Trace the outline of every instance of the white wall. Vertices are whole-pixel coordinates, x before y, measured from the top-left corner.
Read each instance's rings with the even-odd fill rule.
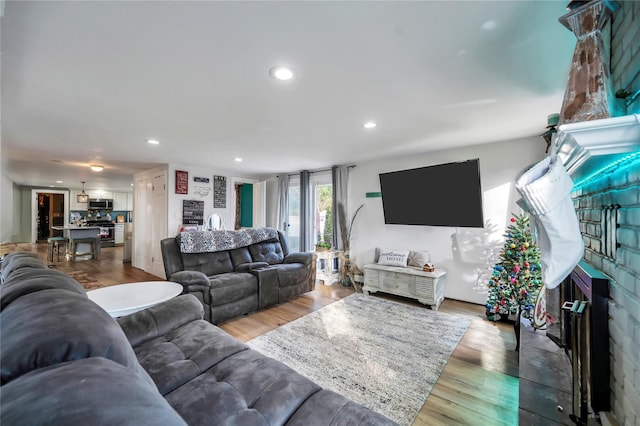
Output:
[[[4,173],[1,174],[0,195],[0,243],[13,242],[13,235],[18,234],[18,229],[14,229],[14,185],[12,180],[7,177]]]
[[[205,168],[176,164],[170,164],[168,175],[168,227],[169,235],[173,236],[177,235],[178,229],[182,222],[182,214],[183,200],[200,200],[204,201],[204,220],[206,220],[210,214],[217,213],[223,220],[224,228],[228,230],[234,229],[235,217],[235,206],[236,200],[234,183],[253,183],[258,182],[254,179],[238,177],[232,177],[231,172],[224,170],[214,170]],[[227,188],[226,195],[226,208],[213,208],[213,175],[220,176],[225,176]],[[177,170],[188,171],[188,194],[175,194],[175,171]],[[209,183],[202,183],[194,182],[193,177],[205,177],[210,179]],[[209,188],[208,195],[201,195],[202,191],[198,191],[198,188]]]
[[[351,170],[350,181],[350,211],[354,211],[361,204],[366,205],[360,212],[354,225],[351,258],[359,267],[373,262],[375,247],[415,250],[427,250],[436,266],[447,270],[445,285],[445,297],[481,304],[485,304],[486,294],[483,280],[478,284],[480,273],[493,265],[492,261],[489,265],[488,252],[491,248],[502,247],[504,231],[513,212],[521,211],[515,203],[520,198],[514,187],[515,176],[524,168],[544,157],[545,144],[541,137],[528,139],[486,144],[422,154],[361,163]],[[366,198],[366,192],[380,192],[379,173],[388,172],[470,159],[479,158],[483,200],[485,229],[398,225],[385,225],[381,198]],[[429,197],[429,188],[423,188],[418,192],[425,197]],[[433,206],[437,209],[437,199]]]

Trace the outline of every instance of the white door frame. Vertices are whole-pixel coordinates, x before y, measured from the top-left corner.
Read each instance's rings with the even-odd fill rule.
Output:
[[[69,190],[57,190],[49,188],[41,188],[39,189],[31,189],[31,242],[36,244],[37,240],[37,223],[38,205],[37,194],[41,193],[64,194],[64,227],[68,226],[69,216]]]

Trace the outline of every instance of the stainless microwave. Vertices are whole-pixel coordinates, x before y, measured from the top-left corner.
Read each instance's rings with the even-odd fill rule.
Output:
[[[89,202],[88,209],[91,210],[112,210],[113,208],[113,200],[111,199],[90,199]]]

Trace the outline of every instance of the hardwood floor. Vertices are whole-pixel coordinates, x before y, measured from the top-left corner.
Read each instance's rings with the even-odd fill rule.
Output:
[[[512,324],[487,322],[484,318],[484,306],[446,299],[440,307],[440,311],[470,318],[472,323],[455,350],[415,421],[413,425],[518,425],[518,398],[519,388],[518,353],[514,351],[516,343]],[[318,284],[315,290],[289,302],[222,323],[220,327],[242,341],[246,341],[351,294],[353,290],[339,285],[327,286]],[[149,280],[158,280],[159,278],[122,262],[122,247],[103,248],[99,259],[78,261],[74,263],[64,261],[54,262],[62,272],[83,271],[106,285]],[[10,244],[0,245],[0,255],[17,250],[34,251],[46,260],[48,248],[46,244]],[[422,307],[418,302],[388,295],[378,294],[372,297],[382,297]]]

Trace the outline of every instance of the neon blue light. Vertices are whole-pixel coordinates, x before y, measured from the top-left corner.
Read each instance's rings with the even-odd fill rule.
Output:
[[[617,172],[635,165],[640,165],[640,150],[639,152],[635,152],[619,159],[603,167],[574,184],[573,190],[577,190],[588,183],[593,183],[615,172]]]

